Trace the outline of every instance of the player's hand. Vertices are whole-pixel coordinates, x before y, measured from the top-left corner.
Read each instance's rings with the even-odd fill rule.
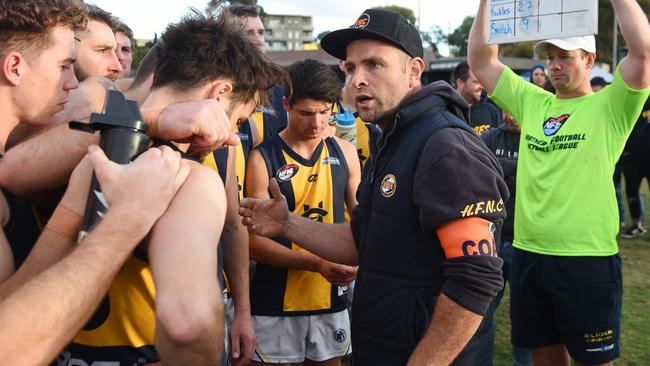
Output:
[[[233,125],[220,103],[212,98],[203,100],[172,104],[165,107],[160,113],[156,121],[154,130],[152,134],[162,139],[172,141],[192,144],[194,148],[203,151],[210,151],[227,145],[234,146],[239,144],[239,137],[233,131]]]
[[[248,228],[249,232],[253,234],[267,237],[286,236],[288,228],[289,214],[286,198],[282,194],[277,182],[274,177],[269,183],[269,187],[272,199],[266,199],[244,198],[240,203],[239,213],[242,217],[242,223]]]
[[[356,278],[357,272],[357,268],[355,267],[338,264],[324,260],[320,264],[319,272],[323,277],[333,284],[341,286],[345,286],[349,284]]]
[[[230,344],[231,348],[229,353],[230,357],[230,362],[232,366],[246,366],[250,363],[255,346],[256,336],[250,316],[239,316],[235,315],[230,332]]]
[[[99,147],[92,145],[89,149],[90,161],[94,169],[103,194],[110,206],[109,211],[118,207],[138,218],[143,220],[143,224],[153,224],[166,210],[171,200],[189,175],[190,169],[188,162],[181,159],[180,154],[165,145],[159,148],[151,148],[138,157],[135,161],[127,165],[121,165],[110,161]]]

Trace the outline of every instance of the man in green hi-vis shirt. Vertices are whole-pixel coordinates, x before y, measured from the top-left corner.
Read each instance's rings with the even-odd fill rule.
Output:
[[[620,355],[619,342],[622,294],[621,268],[616,238],[619,227],[615,193],[611,178],[615,165],[645,101],[650,93],[650,27],[643,11],[635,0],[612,0],[629,52],[616,69],[612,84],[596,94],[591,91],[589,76],[596,57],[594,36],[545,40],[535,46],[539,54],[546,56],[551,82],[557,91],[553,95],[523,80],[498,60],[498,46],[487,44],[489,0],[480,0],[479,10],[470,34],[468,55],[470,68],[497,104],[522,124],[517,181],[514,248],[511,276],[511,302],[512,342],[515,346],[532,349],[535,365],[568,365],[572,357],[578,365],[608,365]]]

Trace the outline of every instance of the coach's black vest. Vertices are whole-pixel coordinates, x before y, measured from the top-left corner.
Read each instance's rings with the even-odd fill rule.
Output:
[[[467,107],[445,82],[438,82],[427,86],[406,100],[397,112],[393,125],[384,132],[379,142],[379,150],[364,171],[357,195],[359,203],[353,216],[353,227],[359,254],[359,270],[355,289],[353,307],[353,358],[355,366],[404,365],[413,349],[425,331],[444,280],[442,267],[445,256],[436,235],[426,234],[420,224],[419,211],[413,196],[414,176],[425,145],[432,135],[443,128],[458,128],[474,133],[464,120]]]

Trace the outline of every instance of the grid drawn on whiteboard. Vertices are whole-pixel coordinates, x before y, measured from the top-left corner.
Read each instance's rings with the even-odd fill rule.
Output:
[[[597,34],[597,0],[490,0],[488,4],[488,12],[489,20],[488,25],[489,43],[508,43],[532,40]]]

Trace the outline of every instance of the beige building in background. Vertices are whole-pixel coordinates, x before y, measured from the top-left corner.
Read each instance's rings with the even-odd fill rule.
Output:
[[[268,51],[302,50],[309,47],[314,41],[313,31],[314,29],[311,16],[291,15],[285,15],[267,14],[263,20],[266,31],[265,38]]]

